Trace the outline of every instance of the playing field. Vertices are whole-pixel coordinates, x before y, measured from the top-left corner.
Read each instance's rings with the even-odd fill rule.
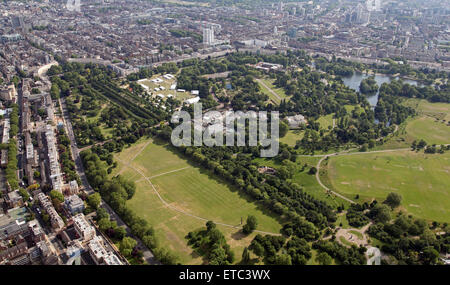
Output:
[[[403,197],[402,206],[407,212],[421,218],[443,222],[450,222],[450,153],[430,155],[408,151],[400,151],[396,153],[387,153],[344,155],[330,158],[328,169],[329,180],[335,190],[353,199],[357,193],[360,197],[359,201],[368,201],[373,198],[383,201],[389,192],[396,192]]]
[[[449,121],[450,119],[450,104],[444,103],[431,103],[426,100],[412,99],[409,99],[405,100],[404,105],[409,106],[417,110],[420,115],[425,115],[436,118],[436,119]]]
[[[220,230],[225,234],[239,262],[244,247],[249,245],[255,234],[246,237],[241,234],[239,230],[229,226],[240,226],[241,218],[245,220],[248,215],[256,215],[258,222],[258,230],[274,233],[278,233],[281,227],[276,219],[262,212],[256,204],[250,202],[236,191],[224,183],[213,178],[202,170],[190,164],[184,159],[168,149],[166,145],[154,143],[150,140],[142,140],[116,156],[119,166],[112,175],[122,174],[136,182],[137,190],[133,199],[128,202],[130,207],[140,216],[146,219],[155,228],[162,246],[172,249],[179,255],[183,264],[202,264],[202,259],[194,255],[191,248],[187,246],[185,237],[189,231],[199,229],[209,220],[227,225],[219,225]]]
[[[450,125],[448,124],[450,120],[450,104],[442,103],[431,103],[425,100],[409,99],[404,104],[414,107],[418,111],[418,116],[408,123],[406,127],[406,132],[412,137],[416,139],[424,139],[430,144],[450,144]]]

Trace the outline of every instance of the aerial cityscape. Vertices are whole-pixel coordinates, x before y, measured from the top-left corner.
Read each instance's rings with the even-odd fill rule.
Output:
[[[278,265],[450,265],[450,0],[45,0],[0,0],[0,265]],[[257,274],[249,279],[265,279]],[[178,278],[189,279],[187,272]]]

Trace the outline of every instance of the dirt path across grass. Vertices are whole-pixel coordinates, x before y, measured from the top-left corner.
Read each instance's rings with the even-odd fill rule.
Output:
[[[132,169],[141,175],[144,180],[150,185],[152,189],[158,197],[165,207],[182,214],[193,218],[207,222],[212,220],[195,215],[179,209],[175,207],[166,201],[157,190],[151,181],[149,177],[146,177],[142,171],[130,164],[146,147],[147,147],[148,143],[128,162],[126,162],[118,158],[117,159],[127,167]],[[231,228],[242,229],[242,227],[219,222],[213,221],[215,224]],[[282,234],[255,230],[254,232],[262,234],[272,235],[276,236],[280,236]],[[166,174],[174,172],[175,171],[164,173]],[[157,175],[162,177],[163,174]]]
[[[384,153],[395,152],[408,151],[412,151],[411,148],[403,148],[401,149],[393,149],[373,151],[361,152],[350,152],[351,150],[344,151],[331,154],[319,155],[298,155],[301,157],[322,157],[319,161],[316,166],[317,171],[315,176],[317,181],[322,188],[328,192],[332,193],[336,196],[341,198],[346,201],[351,202],[349,203],[354,204],[356,203],[352,200],[332,190],[323,184],[323,183],[320,178],[320,170],[322,162],[330,157],[337,156],[361,155],[369,154]],[[447,146],[449,145],[444,145]]]

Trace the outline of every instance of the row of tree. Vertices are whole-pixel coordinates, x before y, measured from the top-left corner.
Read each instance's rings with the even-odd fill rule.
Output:
[[[133,182],[129,181],[122,177],[117,177],[109,179],[105,164],[100,160],[99,156],[90,150],[86,150],[81,153],[81,155],[85,169],[87,178],[91,186],[100,193],[102,197],[114,210],[131,229],[133,235],[141,239],[146,246],[152,250],[158,260],[165,264],[176,264],[178,258],[172,252],[160,247],[153,228],[148,223],[145,219],[138,217],[134,211],[127,206],[126,202],[133,197],[135,190],[135,186]]]
[[[2,147],[3,149],[7,149],[7,163],[5,169],[5,174],[6,180],[10,186],[12,190],[18,189],[19,185],[17,175],[18,164],[17,155],[17,142],[15,138],[18,132],[19,128],[19,120],[18,113],[19,109],[17,104],[12,104],[9,106],[12,110],[10,114],[9,113],[10,127],[9,134],[10,138],[8,144]]]

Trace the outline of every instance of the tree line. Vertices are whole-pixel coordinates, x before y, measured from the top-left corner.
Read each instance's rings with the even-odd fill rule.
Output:
[[[127,206],[126,202],[133,197],[135,190],[135,186],[133,182],[129,181],[122,177],[116,177],[110,180],[104,163],[100,159],[98,155],[89,150],[81,152],[81,156],[86,172],[87,178],[90,184],[114,210],[131,229],[132,234],[141,239],[144,244],[153,252],[158,260],[164,264],[176,264],[178,259],[176,255],[160,246],[154,230],[145,219],[138,217],[134,211]],[[129,250],[129,246],[125,248]]]

